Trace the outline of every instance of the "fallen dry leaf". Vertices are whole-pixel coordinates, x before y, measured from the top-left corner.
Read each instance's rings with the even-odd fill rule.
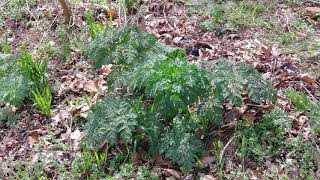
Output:
[[[103,66],[99,69],[98,70],[98,74],[101,75],[105,75],[106,76],[110,74],[112,70],[112,64],[107,64],[109,65],[101,65]]]
[[[72,82],[69,87],[71,91],[75,92],[79,92],[83,89],[83,85],[80,80],[76,80]]]
[[[90,93],[95,92],[99,91],[98,90],[98,89],[95,82],[90,80],[91,81],[86,81],[83,85],[83,89],[88,92]]]
[[[307,7],[306,9],[305,7],[306,13],[306,15],[313,19],[314,18],[318,17],[319,15],[320,17],[320,7]]]
[[[35,130],[31,132],[30,131],[30,135],[28,137],[29,146],[32,147],[33,147],[33,145],[39,142],[40,134],[40,132],[36,130]]]
[[[65,110],[62,110],[60,111],[55,115],[51,118],[53,120],[53,124],[56,125],[60,122],[64,122],[65,120],[69,118],[70,113],[69,112]]]
[[[202,180],[216,180],[218,179],[211,175],[204,175],[204,176],[199,179]]]
[[[178,171],[171,169],[162,169],[171,176],[172,176],[177,179],[181,179],[181,175]]]
[[[83,133],[78,129],[75,130],[75,131],[70,134],[70,138],[73,140],[80,140],[82,137]]]
[[[315,85],[316,84],[316,80],[308,74],[304,73],[306,74],[301,74],[299,78],[304,82],[311,86]]]

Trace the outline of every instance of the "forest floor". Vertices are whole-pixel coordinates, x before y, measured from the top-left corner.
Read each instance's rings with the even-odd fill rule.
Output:
[[[285,89],[292,88],[307,95],[311,101],[318,102],[320,98],[320,20],[305,8],[312,7],[320,7],[320,2],[287,0],[257,1],[262,13],[246,17],[241,10],[235,11],[215,17],[218,21],[211,20],[214,8],[201,1],[173,0],[152,0],[144,2],[126,14],[118,13],[119,3],[99,1],[88,3],[72,1],[73,24],[65,26],[60,4],[47,0],[7,0],[0,2],[0,36],[7,37],[12,54],[20,54],[20,46],[25,45],[35,60],[48,61],[48,78],[53,88],[53,104],[50,118],[43,116],[30,102],[15,110],[18,119],[13,126],[0,127],[0,179],[36,179],[69,179],[73,173],[82,173],[84,180],[87,172],[73,171],[72,167],[78,162],[84,162],[83,157],[94,159],[94,155],[84,155],[86,151],[81,149],[81,140],[84,135],[84,125],[91,106],[95,104],[106,95],[106,82],[111,71],[110,65],[96,70],[86,55],[86,47],[90,38],[85,14],[92,10],[97,21],[108,24],[110,9],[116,9],[112,25],[116,27],[122,26],[128,21],[137,24],[141,29],[153,34],[164,44],[185,49],[191,64],[201,61],[215,61],[221,58],[253,65],[266,79],[271,81],[277,92],[278,99],[276,104],[288,113],[292,126],[286,133],[286,139],[304,139],[297,143],[302,144],[312,138],[315,138],[314,149],[308,151],[302,148],[286,150],[302,158],[305,162],[298,162],[290,156],[275,159],[266,156],[261,164],[248,159],[241,160],[234,158],[237,145],[232,134],[235,130],[234,123],[244,118],[253,123],[260,118],[259,108],[246,103],[246,113],[240,116],[231,108],[224,115],[223,128],[215,133],[223,143],[223,178],[228,179],[298,179],[302,178],[320,179],[320,159],[319,148],[320,136],[312,137],[307,115],[303,112],[295,111],[293,105],[284,94]],[[143,159],[121,147],[115,147],[109,150],[110,157],[125,156],[123,162],[115,165],[108,164],[111,174],[116,179],[136,179],[141,173],[150,174],[161,179],[219,179],[219,166],[213,151],[213,147],[209,145],[205,154],[199,161],[192,171],[185,172],[168,160],[161,157],[150,159]],[[151,175],[145,175],[145,179],[151,179]],[[227,8],[220,12],[228,12]],[[216,140],[212,139],[211,145]]]

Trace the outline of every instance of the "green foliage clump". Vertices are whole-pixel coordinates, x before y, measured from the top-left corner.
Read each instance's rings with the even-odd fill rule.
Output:
[[[233,105],[242,106],[242,93],[247,93],[251,100],[258,103],[274,102],[275,98],[274,91],[270,83],[263,79],[261,75],[252,67],[230,62],[209,63],[198,66],[187,63],[185,51],[158,44],[154,36],[143,32],[139,32],[136,27],[125,27],[120,29],[106,28],[104,32],[98,33],[89,45],[89,55],[95,62],[97,67],[107,64],[113,64],[111,74],[108,78],[114,91],[93,108],[88,117],[89,122],[86,127],[86,144],[96,146],[102,143],[117,144],[124,144],[133,147],[134,151],[137,145],[143,145],[150,154],[162,154],[167,158],[172,160],[184,169],[192,168],[196,159],[203,152],[202,143],[199,136],[203,134],[202,130],[206,130],[212,122],[221,121],[224,111],[223,104],[226,99]]]
[[[194,161],[195,163],[195,158],[197,153],[201,153],[203,148],[202,143],[193,133],[194,129],[194,124],[192,123],[190,118],[177,117],[173,119],[171,128],[167,127],[164,132],[160,140],[159,149],[160,152],[170,159],[187,169],[191,169],[193,166]]]
[[[12,51],[11,50],[8,40],[8,35],[6,32],[3,36],[2,41],[0,44],[0,53],[8,54]]]
[[[78,179],[97,179],[101,178],[106,177],[106,175],[103,169],[104,165],[106,165],[108,158],[109,153],[109,149],[107,147],[104,152],[100,153],[96,150],[91,151],[85,148],[82,148],[81,155],[82,156],[77,158],[72,162],[71,167],[71,171],[73,178]]]
[[[297,91],[293,89],[289,89],[286,91],[286,95],[291,103],[293,104],[294,108],[298,111],[306,113],[309,119],[309,122],[310,126],[314,133],[320,133],[320,103],[318,102],[312,102],[307,96],[307,95],[301,92]]]
[[[229,101],[232,104],[239,107],[243,104],[241,94],[246,92],[251,100],[257,103],[259,103],[263,101],[267,102],[274,103],[276,99],[275,92],[270,82],[266,80],[264,80],[259,72],[251,66],[246,64],[223,60],[215,64],[211,62],[206,62],[201,64],[201,68],[203,68],[207,73],[212,85],[213,89],[213,95],[221,102],[225,100]]]
[[[294,106],[297,111],[306,111],[309,107],[310,101],[309,103],[309,98],[304,94],[293,89],[288,89],[285,93],[289,100]]]
[[[36,2],[33,0],[12,0],[8,1],[2,1],[0,5],[0,23],[1,25],[1,21],[5,19],[6,18],[21,19],[27,15],[28,13],[28,9]]]
[[[3,107],[5,108],[0,108],[0,128],[3,127],[9,127],[13,125],[15,123],[16,119],[16,115],[11,111],[7,108]]]
[[[18,107],[22,105],[24,100],[33,95],[34,100],[37,105],[44,114],[49,115],[50,113],[51,103],[52,97],[47,77],[46,76],[47,65],[34,63],[30,54],[24,51],[21,57],[17,58],[11,55],[6,55],[0,54],[0,103],[8,103]]]
[[[98,33],[102,32],[104,27],[103,28],[103,24],[96,23],[96,21],[94,19],[94,15],[92,11],[91,11],[87,13],[86,18],[87,23],[89,28],[90,37],[95,38]]]
[[[209,82],[206,78],[203,72],[198,69],[195,65],[188,64],[185,60],[185,52],[181,50],[179,50],[168,53],[166,59],[144,64],[136,68],[131,78],[131,85],[135,91],[144,91],[145,95],[153,98],[153,108],[163,116],[172,118],[182,111],[186,113],[188,105],[197,101],[200,95],[204,95],[208,91]]]
[[[100,143],[105,141],[113,145],[121,141],[128,143],[132,143],[133,132],[137,125],[137,115],[131,107],[131,106],[127,100],[119,97],[115,97],[110,95],[105,98],[102,102],[94,107],[91,114],[88,117],[89,122],[88,122],[86,130],[87,134],[87,140],[90,144],[95,145],[99,145]]]
[[[319,103],[314,103],[310,105],[310,110],[308,114],[309,116],[309,123],[314,133],[320,133],[320,103],[318,102]]]
[[[301,178],[307,179],[307,177],[313,172],[311,171],[316,172],[318,168],[319,164],[318,165],[317,160],[319,157],[319,152],[317,148],[313,143],[309,141],[304,139],[300,133],[296,138],[289,143],[288,146],[289,153],[287,154],[287,158],[292,160],[291,164],[297,165],[298,168],[299,166],[299,174]]]
[[[255,160],[260,163],[264,161],[264,157],[268,155],[271,156],[280,156],[283,151],[285,147],[285,133],[289,130],[291,126],[290,121],[287,115],[284,111],[279,108],[275,108],[269,112],[264,115],[260,122],[253,125],[249,125],[248,127],[240,128],[240,132],[241,131],[245,140],[244,140],[247,151],[246,154],[251,158]]]
[[[22,74],[30,80],[32,81],[34,88],[37,88],[42,89],[46,87],[47,87],[48,83],[47,76],[46,78],[47,64],[45,63],[35,63],[30,53],[24,51],[22,56],[19,60],[18,58],[18,65],[20,70]]]
[[[90,43],[88,47],[88,53],[89,57],[93,59],[96,67],[100,67],[105,64],[130,64],[138,62],[144,56],[148,49],[154,46],[157,40],[154,36],[147,33],[142,33],[138,31],[138,28],[134,27],[123,27],[119,29],[115,29],[110,27],[106,27],[104,31],[100,33],[96,34],[96,36]]]
[[[6,55],[0,54],[0,102],[3,103],[9,103],[16,106],[20,106],[23,104],[23,100],[27,98],[29,94],[30,87],[30,83],[29,79],[25,77],[20,73],[19,68],[17,64],[17,60],[14,56],[10,55]]]
[[[32,82],[31,91],[35,103],[38,108],[46,115],[50,115],[51,109],[51,103],[52,99],[51,90],[49,84],[48,79],[46,75],[47,69],[47,63],[35,63],[32,58],[31,54],[27,53],[29,52],[24,51],[22,56],[18,61],[18,66],[22,75],[28,79]]]

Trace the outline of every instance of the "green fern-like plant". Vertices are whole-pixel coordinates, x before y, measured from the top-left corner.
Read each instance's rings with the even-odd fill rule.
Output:
[[[131,143],[133,135],[137,125],[137,115],[131,107],[130,103],[126,99],[109,95],[99,104],[94,107],[92,111],[88,117],[88,123],[86,126],[86,133],[87,131],[86,140],[87,144],[91,145],[96,146],[104,142],[107,142],[113,145],[121,141],[127,143]]]
[[[194,65],[187,64],[184,51],[178,49],[167,54],[167,58],[163,60],[147,63],[142,66],[137,67],[131,78],[131,85],[134,90],[143,90],[146,96],[153,98],[153,108],[166,117],[174,117],[181,111],[187,111],[187,106],[199,99],[200,96],[205,96],[209,86],[209,82],[206,78],[203,72]]]
[[[30,81],[21,74],[18,67],[17,63],[17,59],[14,56],[10,55],[4,55],[0,54],[0,102],[5,103],[9,103],[16,106],[20,106],[23,104],[23,100],[24,100],[28,97],[29,93],[30,85]]]
[[[242,105],[242,95],[246,94],[253,101],[257,103],[275,102],[275,92],[269,82],[263,79],[261,75],[252,67],[239,63],[221,61],[216,64],[212,63],[202,63],[198,66],[188,63],[185,51],[181,49],[171,48],[157,42],[153,35],[143,32],[139,32],[136,27],[127,27],[116,29],[107,27],[103,32],[98,33],[89,44],[88,54],[98,67],[104,64],[113,64],[112,73],[107,77],[113,93],[104,99],[94,107],[88,117],[88,122],[86,126],[86,133],[85,142],[90,145],[96,146],[104,142],[114,145],[118,143],[129,145],[135,151],[139,145],[147,148],[151,154],[161,153],[185,169],[190,169],[201,152],[201,141],[196,135],[201,134],[213,123],[219,124],[223,120],[224,109],[223,105],[226,100],[237,107]]]
[[[247,93],[250,99],[255,102],[259,103],[263,102],[267,102],[274,103],[276,99],[275,91],[272,86],[270,82],[262,78],[261,74],[254,68],[249,65],[225,60],[221,60],[216,63],[209,62],[205,62],[200,65],[207,73],[213,87],[213,96],[221,102],[225,100],[229,101],[232,104],[239,107],[243,104],[242,97],[242,93]]]
[[[203,152],[202,148],[202,143],[199,139],[195,137],[192,131],[195,128],[193,123],[187,118],[178,116],[172,120],[172,127],[167,127],[160,141],[159,147],[159,151],[167,157],[177,163],[184,168],[189,170],[193,167],[193,163],[195,162],[197,154]]]
[[[109,27],[107,27],[101,32],[96,34],[96,36],[89,44],[87,52],[90,58],[94,60],[96,67],[100,67],[105,64],[130,64],[135,63],[140,61],[143,56],[147,53],[147,50],[151,48],[156,44],[157,40],[153,35],[143,32],[139,32],[138,27],[125,27],[117,29]]]
[[[243,134],[246,139],[246,144],[248,148],[249,157],[259,162],[263,162],[265,155],[277,156],[281,155],[282,152],[285,146],[285,134],[291,127],[291,122],[286,112],[285,112],[279,108],[275,108],[268,112],[267,112],[259,122],[253,125],[248,126],[244,128],[240,128],[240,130]]]

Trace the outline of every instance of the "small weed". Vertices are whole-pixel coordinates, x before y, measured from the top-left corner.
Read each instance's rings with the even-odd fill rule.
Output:
[[[269,28],[271,27],[270,23],[266,17],[265,12],[267,11],[266,6],[263,2],[259,1],[228,1],[226,2],[218,0],[211,1],[205,0],[200,1],[192,2],[190,6],[190,11],[196,13],[203,12],[199,14],[210,19],[203,22],[202,25],[205,29],[210,31],[215,30],[223,31],[225,29],[235,29],[249,27],[256,27]],[[199,11],[199,8],[203,10],[204,11]]]
[[[294,106],[295,110],[300,111],[302,112],[307,110],[309,107],[310,101],[309,103],[309,98],[304,94],[293,89],[287,89],[285,93],[289,100]]]
[[[317,160],[320,157],[318,152],[315,146],[311,141],[305,140],[301,134],[298,135],[298,136],[289,143],[288,142],[287,148],[289,151],[286,157],[288,165],[292,167],[293,166],[295,166],[299,168],[299,174],[301,178],[306,178],[310,175],[312,171],[314,172],[318,169],[318,165]]]
[[[263,162],[266,156],[278,157],[282,154],[285,147],[285,135],[286,131],[291,127],[290,122],[286,113],[278,108],[276,108],[265,114],[261,120],[257,124],[251,125],[245,125],[245,127],[239,129],[243,136],[240,143],[239,148],[239,156],[242,160],[246,155],[250,158],[258,162],[259,163]]]
[[[11,48],[8,41],[8,35],[6,32],[3,36],[2,41],[0,44],[0,53],[9,54],[11,53]]]
[[[5,107],[1,108],[0,106],[0,128],[3,127],[9,127],[15,124],[16,120],[16,116],[15,113],[8,109],[8,108]]]
[[[105,173],[104,167],[106,167],[107,163],[109,150],[107,146],[104,153],[100,153],[95,150],[91,151],[85,148],[82,148],[82,153],[80,158],[78,158],[72,162],[72,171],[71,171],[75,179],[76,178],[95,179],[99,179],[107,176]]]
[[[17,168],[17,171],[12,175],[14,176],[10,178],[16,179],[27,180],[47,180],[48,178],[46,173],[44,172],[43,165],[43,164],[38,162],[33,164],[28,164],[20,163]]]
[[[35,103],[41,111],[43,113],[48,116],[51,114],[51,106],[52,98],[51,91],[49,87],[45,87],[41,92],[37,89],[33,90],[32,93],[33,94]]]
[[[23,50],[23,54],[21,58],[18,60],[18,64],[21,71],[23,75],[32,81],[34,88],[44,89],[45,88],[48,86],[48,81],[46,75],[47,68],[47,64],[46,62],[42,63],[35,63],[32,58],[31,54]]]
[[[90,36],[93,38],[95,38],[98,32],[99,33],[101,32],[105,29],[104,28],[103,24],[99,23],[96,22],[94,18],[94,15],[92,11],[91,11],[89,12],[88,12],[86,16],[86,20],[88,25]]]
[[[51,104],[52,98],[51,92],[48,80],[46,75],[47,67],[47,63],[35,63],[32,58],[31,54],[30,54],[25,51],[24,51],[22,57],[18,60],[18,64],[23,75],[29,79],[30,79],[33,84],[32,87],[33,90],[31,92],[33,96],[34,100],[35,103],[42,112],[44,114],[48,116],[50,115]]]
[[[0,4],[0,21],[6,18],[11,18],[19,20],[20,19],[24,18],[28,13],[28,9],[29,9],[31,5],[33,5],[35,1],[33,0],[11,0],[9,1],[4,1],[4,4],[2,4],[3,0]]]
[[[223,145],[223,141],[222,143],[219,139],[215,144],[214,142],[214,147],[213,152],[217,166],[217,173],[219,178],[222,179],[223,179],[224,173],[224,169],[223,171],[224,165],[224,159],[222,155],[223,155],[222,153],[224,147]]]

